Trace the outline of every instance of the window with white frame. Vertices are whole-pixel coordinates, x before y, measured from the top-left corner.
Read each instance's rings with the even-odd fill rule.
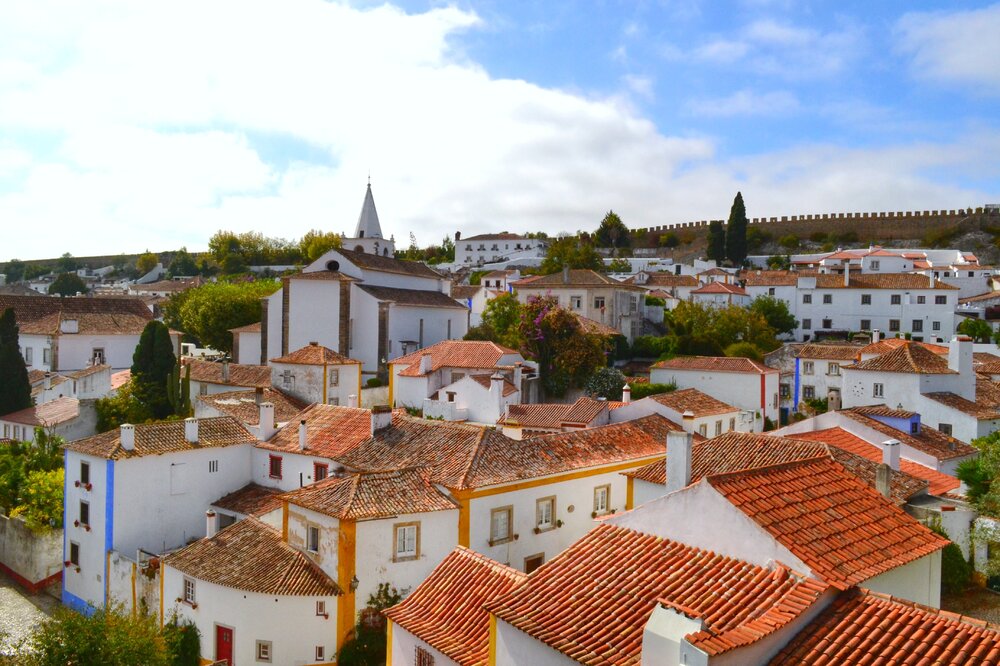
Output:
[[[271,641],[256,640],[256,660],[259,662],[268,663],[272,663],[272,645]]]
[[[29,347],[24,348],[24,360],[26,365],[30,366],[33,362],[33,348]]]
[[[810,294],[803,294],[802,301],[805,304],[811,304],[812,302],[812,295]]]
[[[802,364],[802,373],[806,375],[810,375],[814,374],[814,361],[804,361]]]
[[[810,385],[805,385],[802,387],[803,399],[810,400],[815,398],[815,387]]]
[[[508,506],[491,510],[490,538],[491,544],[502,543],[510,540],[513,534],[512,529],[513,506]]]
[[[414,522],[410,523],[402,523],[394,525],[394,534],[395,532],[394,560],[398,561],[417,558],[419,555],[419,523]]]
[[[199,386],[199,395],[204,396],[208,395],[208,385],[205,383],[200,383]]]
[[[828,304],[826,305],[832,304],[832,294],[824,294],[823,297],[823,304]]]
[[[729,420],[729,430],[733,432],[736,428],[736,418],[732,416]]]
[[[313,525],[307,525],[307,550],[313,553],[317,553],[319,549],[320,537],[320,527]]]
[[[926,304],[926,296],[924,295],[918,295],[917,298],[917,304]]]
[[[952,424],[946,423],[938,423],[938,430],[946,435],[951,436],[952,434]]]
[[[334,387],[339,386],[339,369],[328,369],[329,386]]]
[[[882,383],[873,383],[873,397],[880,398],[884,397],[884,387]]]
[[[594,297],[594,309],[605,309],[605,297],[600,296],[598,297]]]
[[[715,423],[715,436],[718,436],[722,434],[723,428],[723,421],[718,419]]]
[[[940,322],[938,321],[933,321],[932,324],[932,330],[935,331],[940,331],[941,327]]]
[[[314,661],[325,661],[325,646],[315,646],[315,654]]]
[[[900,329],[900,320],[896,319],[889,319],[889,330],[893,332],[898,332]]]
[[[803,318],[801,326],[803,330],[810,330],[811,328],[811,319],[809,318]]]
[[[51,348],[43,348],[43,364],[47,365],[51,363]]]
[[[183,580],[183,601],[188,604],[192,604],[196,603],[196,593],[195,582],[192,578],[185,577]]]
[[[699,425],[699,434],[704,437],[707,437],[707,424],[703,424]]]
[[[871,320],[869,319],[861,319],[860,322],[860,329],[863,330],[870,330],[871,328]]]
[[[862,294],[861,297],[861,304],[864,305],[871,305],[872,299],[872,298],[871,294]]]
[[[827,374],[831,376],[840,376],[840,365],[835,362],[829,362],[828,367]]]
[[[878,271],[880,268],[880,261],[878,260],[872,260],[870,263],[870,269],[874,271]]]
[[[892,294],[891,297],[891,305],[900,305],[901,303],[901,295],[899,294]]]
[[[536,499],[536,527],[540,530],[545,530],[554,528],[555,496]]]
[[[610,485],[604,485],[594,488],[594,509],[595,513],[600,514],[607,513],[610,509]]]
[[[577,310],[582,309],[582,296],[571,296],[570,301],[572,309]]]
[[[946,305],[947,303],[947,297],[943,295],[939,295],[935,296],[935,304],[938,305]]]
[[[316,610],[315,615],[318,616],[327,616],[326,605],[326,600],[317,600],[315,605]]]

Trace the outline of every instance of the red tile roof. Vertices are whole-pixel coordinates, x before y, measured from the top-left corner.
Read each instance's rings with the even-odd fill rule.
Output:
[[[257,322],[245,326],[229,329],[229,332],[234,333],[244,333],[261,332],[262,328],[261,322]]]
[[[266,487],[251,483],[242,488],[226,495],[211,503],[212,506],[244,516],[252,515],[259,516],[270,512],[282,506],[281,493],[279,489]]]
[[[654,401],[682,414],[686,411],[691,411],[696,418],[706,416],[738,412],[739,408],[720,401],[694,388],[687,388],[649,396],[650,400]]]
[[[839,427],[815,431],[795,433],[794,438],[822,442],[865,458],[876,463],[882,463],[882,453],[881,448],[866,441]],[[954,490],[960,487],[960,481],[956,478],[909,460],[901,459],[900,464],[900,471],[917,478],[923,479],[929,482],[928,492],[935,495],[940,495]]]
[[[705,622],[702,630],[686,637],[710,655],[757,641],[797,616],[819,598],[827,586],[813,579],[804,579],[780,565],[770,570],[672,541],[603,523],[529,576],[525,583],[486,605],[488,610],[498,618],[582,664],[593,666],[636,666],[640,665],[643,633],[647,620],[659,603]]]
[[[674,288],[679,287],[698,287],[700,284],[699,280],[693,275],[676,275],[671,273],[661,272],[650,272],[645,282],[639,283],[636,276],[631,276],[623,281],[628,284],[635,284],[645,288],[660,287]]]
[[[488,341],[472,341],[450,340],[440,342],[405,356],[389,361],[390,365],[402,368],[399,376],[422,376],[420,372],[420,359],[425,354],[431,354],[431,373],[444,367],[457,368],[490,369],[495,368],[503,356],[517,354],[516,351]]]
[[[707,284],[691,292],[692,295],[701,294],[728,294],[742,296],[746,296],[747,292],[742,288],[737,285],[733,285],[726,283],[715,281]]]
[[[302,420],[306,420],[307,436],[307,455],[336,458],[341,454],[352,449],[371,436],[371,411],[366,409],[320,404],[316,403],[309,406],[291,417],[286,425],[267,441],[258,444],[259,448],[276,451],[299,452],[299,427]]]
[[[848,361],[857,359],[862,347],[858,345],[842,344],[813,344],[804,344],[795,355],[798,358],[828,360],[843,360]]]
[[[748,358],[738,357],[689,356],[691,357],[681,357],[657,362],[650,367],[654,369],[691,370],[696,371],[729,372],[761,374],[778,373],[778,369],[772,368]]]
[[[910,341],[900,338],[887,338],[875,343],[871,343],[860,348],[858,357],[870,355],[881,355],[903,347],[912,345],[920,347],[939,355],[947,355],[949,352],[949,347],[931,343]]]
[[[112,374],[111,379],[111,387],[113,391],[118,389],[130,381],[131,377],[131,369],[123,370]]]
[[[913,434],[908,431],[899,430],[874,418],[880,413],[878,406],[872,407],[855,407],[837,412],[859,423],[898,440],[915,449],[932,456],[941,461],[970,456],[976,454],[978,450],[970,445],[925,424],[921,422],[919,434]]]
[[[849,289],[858,289],[926,290],[932,288],[936,290],[957,290],[958,288],[937,280],[931,288],[929,284],[929,278],[923,275],[908,273],[882,273],[860,274],[852,272],[849,278]],[[747,286],[796,286],[798,277],[816,277],[816,289],[845,289],[844,276],[839,274],[804,274],[773,272],[767,271],[757,275],[755,271],[747,273],[746,278]]]
[[[245,425],[252,426],[258,425],[259,421],[260,410],[255,391],[240,390],[206,395],[197,397],[198,401],[225,415],[233,416]],[[260,402],[271,402],[274,406],[275,421],[279,423],[285,423],[291,420],[306,407],[307,403],[277,389],[267,388],[263,390]]]
[[[349,474],[341,477],[331,477],[283,495],[283,499],[293,504],[340,519],[357,521],[379,519],[401,515],[459,509],[458,505],[431,483],[425,470],[407,469],[388,472]]]
[[[499,419],[499,423],[510,426],[519,426],[524,428],[559,429],[568,424],[588,424],[600,415],[604,409],[609,407],[609,402],[596,400],[588,397],[582,397],[572,404],[558,403],[538,403],[509,405],[507,417]]]
[[[361,362],[342,355],[324,346],[312,343],[304,347],[278,358],[271,359],[270,363],[312,365],[331,365],[360,364]]]
[[[139,335],[153,316],[149,309],[140,299],[132,298],[68,297],[64,298],[8,295],[0,294],[0,313],[9,308],[13,309],[21,334],[60,335],[61,321],[77,320],[78,333],[69,335]]]
[[[335,251],[360,268],[380,272],[396,273],[418,277],[436,279],[443,279],[443,275],[420,262],[399,260],[391,257],[385,257],[369,253],[352,251],[344,249],[338,249]]]
[[[1000,414],[993,407],[978,400],[978,394],[976,401],[971,401],[954,393],[948,392],[931,392],[929,393],[923,393],[924,397],[975,418],[978,420],[991,420],[1000,419]]]
[[[831,585],[844,589],[941,549],[949,542],[934,533],[850,474],[838,463],[825,457],[754,470],[706,477],[705,481]]]
[[[34,406],[4,415],[0,416],[0,420],[29,426],[54,427],[77,418],[80,412],[80,403],[77,399],[64,396],[43,404]]]
[[[390,620],[463,666],[483,665],[487,663],[489,654],[489,614],[484,607],[485,603],[507,593],[525,581],[526,575],[466,548],[459,546],[446,557],[416,589],[400,603],[383,612]]]
[[[120,428],[65,444],[65,449],[116,460],[181,451],[231,446],[254,443],[257,439],[240,423],[230,416],[198,418],[198,442],[192,443],[185,440],[185,422],[174,421],[134,425],[135,447],[131,450],[122,449],[120,442]]]
[[[958,374],[958,372],[949,368],[946,359],[918,344],[903,344],[903,345],[882,355],[852,364],[844,367],[851,370],[883,372],[893,372],[927,374]]]
[[[392,302],[398,305],[438,308],[457,309],[466,309],[465,305],[459,303],[450,296],[438,291],[379,286],[363,284],[358,284],[357,288],[378,300]]]
[[[190,379],[199,382],[250,388],[269,388],[271,384],[271,368],[267,366],[228,363],[229,381],[223,381],[223,363],[182,358],[182,363],[186,366],[191,368]]]
[[[539,277],[530,281],[520,280],[510,283],[520,289],[538,289],[547,290],[563,288],[593,287],[602,288],[613,288],[631,291],[642,290],[639,286],[618,281],[604,274],[588,269],[570,269],[568,279],[565,283],[563,271]]]
[[[335,582],[305,555],[282,541],[279,533],[252,516],[220,530],[214,537],[202,539],[164,558],[164,564],[196,579],[239,590],[270,595],[311,596],[339,596],[342,592]]]
[[[571,314],[576,318],[584,332],[591,335],[608,336],[612,337],[622,335],[621,331],[613,327],[590,318],[585,317],[571,310]]]
[[[836,600],[792,639],[770,662],[771,666],[825,666],[835,664],[922,664],[941,666],[982,666],[1000,663],[1000,628],[982,621],[864,590],[853,589],[840,594]]]
[[[469,378],[488,390],[489,390],[492,382],[490,374],[475,374],[470,376]],[[502,384],[503,389],[502,394],[505,397],[517,392],[518,390],[511,381],[504,377]]]

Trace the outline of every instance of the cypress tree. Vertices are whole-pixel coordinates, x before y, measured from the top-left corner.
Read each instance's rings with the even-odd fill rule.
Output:
[[[31,388],[25,363],[19,348],[19,331],[13,310],[8,308],[0,316],[0,415],[5,415],[32,406]]]
[[[144,404],[155,419],[162,419],[174,413],[167,390],[168,379],[175,367],[176,361],[168,328],[160,321],[150,321],[143,331],[133,356],[133,363],[131,370],[136,398],[140,402]]]
[[[709,225],[707,244],[707,257],[721,263],[726,257],[726,232],[721,220],[712,220]]]
[[[734,200],[731,210],[726,231],[726,257],[737,267],[743,263],[747,255],[747,220],[745,207],[741,192],[738,192]]]

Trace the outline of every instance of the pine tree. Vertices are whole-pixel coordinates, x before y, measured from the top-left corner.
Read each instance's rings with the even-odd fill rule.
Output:
[[[726,257],[737,267],[743,263],[747,255],[747,220],[745,207],[741,192],[738,192],[734,200],[731,210],[726,231]]]
[[[31,388],[26,367],[19,346],[19,332],[13,309],[6,309],[0,317],[0,416],[32,406]]]
[[[155,419],[162,419],[174,413],[167,391],[167,383],[176,363],[173,347],[168,328],[160,321],[151,321],[145,326],[133,356],[133,363],[131,370],[137,400],[146,406]]]
[[[726,257],[726,232],[721,220],[712,220],[709,225],[707,247],[707,257],[721,263]]]

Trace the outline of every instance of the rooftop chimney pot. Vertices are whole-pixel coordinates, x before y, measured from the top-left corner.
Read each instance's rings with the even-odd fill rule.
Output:
[[[196,443],[199,441],[199,426],[197,418],[189,417],[184,420],[184,435],[187,442]]]
[[[387,405],[377,405],[371,408],[371,435],[374,436],[379,431],[391,426],[392,420],[392,409]]]
[[[900,467],[900,458],[901,442],[896,439],[890,439],[883,442],[883,464],[888,465],[893,471],[899,471]]]
[[[135,446],[135,426],[131,424],[122,424],[120,427],[120,441],[122,448],[128,451],[134,450]]]
[[[275,434],[275,419],[274,415],[275,411],[274,404],[270,402],[260,402],[259,407],[258,438],[262,441],[267,441]]]
[[[630,404],[631,400],[631,390],[630,385],[626,383],[622,389],[622,402],[626,404]]]
[[[300,421],[299,430],[299,450],[303,451],[306,449],[307,437],[307,423],[304,419]]]
[[[206,538],[211,538],[215,536],[217,527],[216,514],[213,510],[208,510],[206,513]]]
[[[667,435],[666,476],[666,489],[668,493],[687,487],[691,480],[693,434],[683,431],[669,431]]]
[[[891,467],[884,463],[878,465],[876,472],[876,490],[886,498],[890,498],[891,494]]]

